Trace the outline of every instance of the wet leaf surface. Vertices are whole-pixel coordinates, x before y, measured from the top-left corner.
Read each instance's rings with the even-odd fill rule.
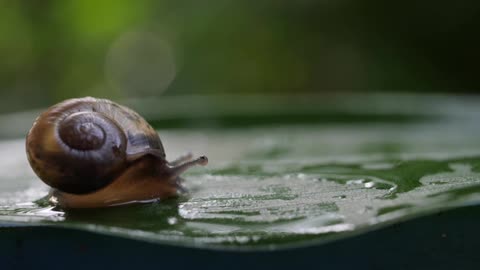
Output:
[[[480,144],[476,141],[480,132],[471,117],[440,122],[428,123],[360,123],[292,125],[288,124],[250,128],[160,130],[160,134],[167,151],[167,157],[173,158],[186,151],[209,155],[210,163],[207,168],[197,168],[184,175],[189,193],[176,198],[147,204],[137,204],[103,209],[64,211],[48,204],[41,199],[48,194],[48,188],[32,173],[25,156],[23,139],[3,140],[0,145],[0,223],[59,226],[162,243],[208,247],[266,247],[271,248],[343,238],[401,221],[413,219],[446,209],[457,208],[480,203]]]

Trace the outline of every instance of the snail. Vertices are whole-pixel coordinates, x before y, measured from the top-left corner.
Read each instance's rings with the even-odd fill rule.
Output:
[[[185,155],[172,162],[167,161],[164,149],[158,133],[138,114],[132,110],[109,100],[86,97],[66,100],[49,108],[36,119],[26,138],[26,149],[28,160],[35,174],[45,183],[51,187],[50,201],[64,208],[87,208],[104,207],[129,203],[172,197],[182,190],[180,174],[195,165],[206,165],[209,161],[204,155],[192,161],[192,155]]]

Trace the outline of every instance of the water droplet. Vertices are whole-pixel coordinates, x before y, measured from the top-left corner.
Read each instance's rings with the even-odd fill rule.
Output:
[[[305,179],[306,177],[307,176],[303,173],[299,173],[298,175],[297,173],[297,177],[300,179]]]
[[[168,224],[170,225],[174,225],[178,223],[178,219],[175,217],[169,217],[167,220]]]
[[[368,182],[364,184],[365,189],[366,188],[370,188],[374,187],[375,183],[373,182]]]

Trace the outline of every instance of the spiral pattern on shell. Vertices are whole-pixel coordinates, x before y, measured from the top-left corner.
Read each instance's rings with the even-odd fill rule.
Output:
[[[92,192],[110,184],[128,165],[127,156],[132,153],[143,151],[150,148],[164,151],[158,135],[139,115],[127,108],[107,100],[91,98],[82,98],[80,99],[70,99],[53,106],[38,117],[28,135],[26,145],[28,159],[35,173],[47,184],[52,187],[68,193],[81,194]]]
[[[60,139],[66,144],[73,149],[84,151],[99,149],[104,145],[107,134],[105,133],[104,126],[111,124],[101,115],[97,113],[85,112],[78,112],[80,113],[75,113],[65,118],[59,125],[58,131]]]

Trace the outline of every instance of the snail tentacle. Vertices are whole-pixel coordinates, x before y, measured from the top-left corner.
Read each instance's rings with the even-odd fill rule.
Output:
[[[208,164],[208,159],[206,156],[202,156],[194,160],[186,162],[177,166],[176,166],[170,168],[170,172],[173,177],[177,177],[188,169],[194,166],[201,165],[199,166],[204,166]]]
[[[172,161],[170,161],[169,160],[168,165],[173,166],[177,166],[185,162],[191,161],[193,158],[193,154],[190,152],[189,152],[185,154]]]

